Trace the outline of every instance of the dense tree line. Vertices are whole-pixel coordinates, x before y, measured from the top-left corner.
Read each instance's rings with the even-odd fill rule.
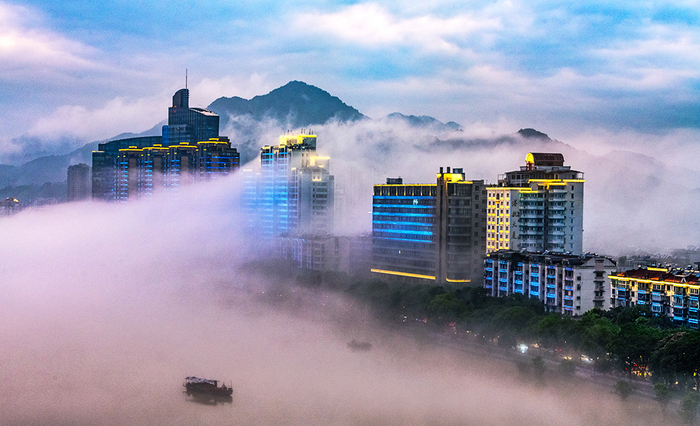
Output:
[[[683,388],[700,387],[700,331],[674,327],[669,317],[653,315],[648,307],[639,306],[624,308],[619,307],[608,311],[594,309],[577,318],[547,312],[540,301],[516,295],[503,298],[488,297],[484,288],[469,287],[448,290],[440,286],[393,284],[381,281],[354,282],[347,287],[347,293],[363,301],[384,318],[397,321],[424,321],[439,329],[447,325],[478,336],[485,342],[493,341],[504,347],[515,346],[518,342],[537,343],[544,349],[583,353],[593,360],[598,371],[620,370],[629,374],[652,374],[655,381]]]

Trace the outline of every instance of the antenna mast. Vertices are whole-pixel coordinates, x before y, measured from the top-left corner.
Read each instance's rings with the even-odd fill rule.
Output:
[[[186,83],[185,87],[187,90],[188,86],[188,71],[186,68]]]

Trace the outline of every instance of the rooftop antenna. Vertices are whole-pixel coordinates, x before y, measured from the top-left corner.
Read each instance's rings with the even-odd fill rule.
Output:
[[[187,90],[188,86],[188,71],[186,68],[186,83],[185,87]]]

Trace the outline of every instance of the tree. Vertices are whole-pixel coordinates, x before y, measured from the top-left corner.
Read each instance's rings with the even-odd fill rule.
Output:
[[[656,383],[654,386],[655,395],[655,399],[659,402],[662,407],[662,413],[665,413],[667,406],[671,400],[671,396],[670,391],[668,387],[665,383]]]
[[[541,356],[537,356],[532,359],[532,371],[535,379],[540,383],[544,383],[544,375],[546,368],[544,361]]]
[[[579,348],[583,353],[593,358],[598,359],[606,356],[606,348],[608,344],[616,338],[620,331],[620,327],[614,325],[610,319],[598,316],[598,314],[592,310],[584,314],[580,322],[580,327],[582,328],[581,337],[581,341]]]
[[[649,365],[653,353],[662,335],[662,331],[658,329],[650,327],[644,323],[633,322],[622,326],[619,333],[607,346],[607,350],[613,355],[619,366],[631,375],[633,369],[645,370]]]
[[[700,331],[682,331],[670,333],[658,343],[658,349],[654,352],[651,358],[651,365],[655,373],[662,377],[667,381],[674,380],[683,381],[683,379],[690,380],[694,380],[696,386],[700,386],[700,378],[698,375],[700,367]]]
[[[568,359],[564,359],[560,362],[559,367],[559,372],[563,375],[567,376],[571,376],[574,375],[576,368],[575,364],[572,360]]]
[[[623,401],[627,399],[631,394],[633,392],[633,388],[632,385],[628,382],[624,380],[621,380],[616,383],[615,387],[615,391],[620,397]]]
[[[436,295],[428,305],[428,310],[437,314],[439,318],[443,319],[448,322],[451,322],[457,319],[465,309],[464,303],[457,299],[454,293],[446,293],[442,294]]]
[[[697,411],[700,404],[700,396],[697,392],[691,391],[685,396],[681,402],[680,406],[679,413],[683,419],[687,424],[692,424],[697,416]]]

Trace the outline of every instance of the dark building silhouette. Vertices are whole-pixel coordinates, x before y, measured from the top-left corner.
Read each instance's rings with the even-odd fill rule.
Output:
[[[189,108],[189,89],[179,89],[173,97],[173,103],[168,112],[168,124],[163,127],[162,133],[164,146],[177,145],[184,142],[192,144],[201,141],[208,140],[219,136],[219,116],[213,112],[202,108]]]
[[[189,107],[189,89],[180,89],[173,97],[173,105],[169,108],[168,125],[164,126],[162,136],[153,136],[122,139],[99,144],[98,151],[93,152],[92,195],[94,199],[113,201],[125,201],[132,197],[141,198],[148,197],[159,191],[166,190],[177,190],[181,185],[211,178],[218,175],[225,175],[239,168],[240,164],[240,156],[236,149],[232,147],[228,138],[219,136],[219,116],[205,109]]]
[[[81,163],[80,164],[69,166],[67,173],[67,198],[69,202],[74,201],[78,201],[87,199],[91,197],[91,179],[90,168],[87,164]]]

